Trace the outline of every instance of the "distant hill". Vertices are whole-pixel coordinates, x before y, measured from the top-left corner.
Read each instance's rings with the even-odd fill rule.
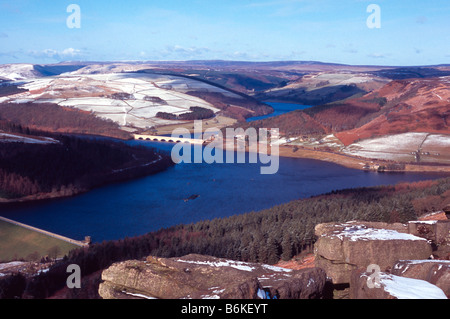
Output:
[[[449,134],[450,98],[450,76],[441,78],[435,78],[395,80],[379,89],[361,96],[343,101],[316,106],[308,109],[291,112],[274,119],[267,119],[258,124],[264,127],[279,127],[282,133],[289,136],[297,135],[300,131],[306,134],[316,134],[319,130],[325,134],[334,133],[347,145],[359,139],[408,132],[429,132]]]
[[[334,133],[343,148],[361,140],[411,132],[449,134],[448,122],[450,67],[446,65],[401,67],[385,66],[359,66],[311,61],[283,61],[261,62],[229,61],[149,61],[145,62],[99,62],[67,63],[48,65],[14,64],[0,66],[0,80],[13,79],[18,81],[3,83],[0,87],[0,102],[30,102],[34,105],[45,102],[76,108],[114,122],[127,132],[134,132],[167,125],[182,125],[181,121],[156,118],[157,112],[185,113],[192,107],[202,107],[213,111],[215,115],[221,115],[240,121],[237,125],[244,127],[250,125],[244,121],[248,117],[268,114],[273,110],[263,102],[285,102],[316,106],[303,111],[296,111],[274,118],[252,122],[252,126],[277,127],[283,135],[290,137],[307,136],[319,137]]]
[[[343,100],[291,112],[275,117],[243,124],[239,123],[234,126],[243,125],[245,129],[250,126],[257,128],[279,128],[280,134],[290,140],[281,143],[295,149],[302,148],[345,154],[359,158],[362,166],[369,161],[378,160],[417,164],[424,163],[431,165],[450,164],[450,76],[445,77],[430,77],[395,80],[389,82],[380,88],[365,94],[356,96]]]
[[[353,100],[344,105],[353,109],[364,107],[368,110],[366,114],[353,123],[353,127],[336,135],[346,146],[359,139],[409,132],[421,132],[450,134],[450,77],[400,80],[392,81],[379,90],[368,94],[358,99]]]
[[[38,65],[28,64],[23,63],[21,64],[10,64],[0,65],[0,80],[7,81],[27,80],[45,76],[52,76],[61,74],[67,72],[71,72],[79,69],[85,66],[84,64],[79,65],[69,64],[59,63],[61,64],[42,65]]]

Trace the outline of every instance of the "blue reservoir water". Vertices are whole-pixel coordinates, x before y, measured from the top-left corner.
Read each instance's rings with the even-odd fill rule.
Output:
[[[306,109],[312,107],[312,106],[307,105],[295,104],[291,103],[269,102],[264,102],[269,105],[274,109],[273,113],[261,116],[252,117],[247,119],[247,122],[251,122],[253,121],[260,120],[276,116],[296,110],[301,110]]]
[[[442,175],[427,173],[385,173],[367,172],[342,167],[335,164],[315,160],[292,158],[281,158],[278,173],[271,175],[260,175],[261,163],[227,164],[193,164],[181,163],[161,173],[125,182],[108,185],[74,197],[18,205],[0,208],[0,215],[12,219],[76,239],[81,239],[88,234],[96,242],[140,235],[169,226],[260,210],[293,200],[345,188],[393,184],[404,181],[415,181],[438,178]],[[172,148],[173,144],[140,141],[134,141],[129,143],[168,149]],[[185,201],[190,195],[200,195],[196,199]]]

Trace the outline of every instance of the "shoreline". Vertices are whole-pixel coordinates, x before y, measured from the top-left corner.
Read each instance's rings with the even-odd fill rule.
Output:
[[[294,146],[278,145],[279,153],[279,157],[311,159],[337,164],[344,167],[366,171],[388,172],[409,173],[407,172],[426,173],[443,173],[450,174],[450,165],[440,164],[435,165],[417,164],[395,162],[366,158],[359,158],[344,154],[304,148],[298,148],[294,151]],[[223,149],[224,150],[231,149],[233,146],[235,151],[238,151],[236,145],[232,146],[230,145],[230,141],[225,140],[223,146],[215,145],[214,147]],[[389,169],[385,167],[390,164],[404,165],[404,168],[398,169]],[[245,148],[245,152],[250,153],[248,145]],[[365,166],[370,163],[370,167]],[[268,153],[270,156],[270,147]]]
[[[123,182],[148,176],[162,172],[169,168],[170,166],[159,168],[157,166],[162,159],[161,155],[157,160],[140,165],[131,167],[127,167],[113,171],[105,176],[105,178],[102,182],[91,185],[89,187],[79,188],[75,187],[67,188],[55,192],[43,193],[39,193],[18,198],[9,199],[0,197],[0,207],[10,205],[14,205],[27,204],[35,202],[51,201],[52,200],[68,198],[83,194],[103,186]],[[142,174],[137,173],[136,171],[142,169],[150,169],[150,171],[146,171]],[[124,175],[125,173],[131,171],[131,175]],[[156,167],[156,171],[153,168]]]
[[[387,161],[364,158],[360,158],[352,157],[347,155],[329,152],[299,148],[295,152],[291,146],[279,146],[279,156],[285,157],[313,159],[334,163],[349,168],[370,171],[377,171],[377,169],[370,169],[364,168],[367,162],[375,162],[380,165],[386,165],[392,163]],[[450,165],[435,165],[400,163],[405,165],[405,169],[392,170],[384,169],[383,172],[417,172],[450,173]]]

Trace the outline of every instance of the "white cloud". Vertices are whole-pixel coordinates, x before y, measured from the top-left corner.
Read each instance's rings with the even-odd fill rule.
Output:
[[[81,57],[83,54],[81,50],[72,48],[66,48],[66,49],[58,51],[59,50],[50,49],[46,49],[39,51],[30,51],[29,54],[30,55],[37,58],[42,58],[51,59],[59,61],[69,60],[75,58]]]
[[[208,48],[204,47],[185,47],[178,45],[170,45],[165,48],[165,54],[177,56],[175,57],[179,59],[192,58],[200,58],[205,56],[203,55],[212,51]]]
[[[376,59],[382,58],[386,58],[387,56],[386,54],[378,53],[371,53],[367,55],[368,57],[373,58],[378,58]]]

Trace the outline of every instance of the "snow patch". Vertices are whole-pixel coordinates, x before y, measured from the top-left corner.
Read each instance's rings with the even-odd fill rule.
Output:
[[[26,262],[15,261],[13,262],[5,263],[1,263],[0,266],[0,270],[8,269],[9,268],[19,266],[20,266],[28,263]]]
[[[38,139],[16,135],[4,133],[0,133],[0,142],[20,142],[30,144],[55,144],[60,142],[56,140],[51,138],[45,137],[40,138],[42,139]]]
[[[398,262],[406,262],[409,264],[414,264],[431,263],[439,263],[448,264],[450,267],[450,260],[443,260],[437,259],[431,260],[433,259],[428,259],[426,260],[401,260]],[[398,268],[397,268],[395,269],[400,269]]]
[[[201,299],[219,299],[221,298],[217,295],[203,295],[202,294]]]
[[[384,286],[384,290],[389,293],[393,296],[399,299],[447,299],[447,298],[443,291],[438,287],[428,282],[423,280],[401,277],[389,274],[380,274],[380,284]]]
[[[153,297],[152,297],[137,293],[133,293],[125,291],[122,291],[122,293],[133,296],[142,298],[147,299],[158,299]]]
[[[403,233],[398,232],[393,230],[368,228],[364,226],[349,226],[344,228],[344,230],[335,232],[335,236],[342,240],[347,237],[350,241],[365,240],[422,240],[426,241],[426,239],[409,234]]]
[[[206,265],[216,267],[230,267],[241,270],[246,271],[252,271],[256,268],[250,266],[247,264],[243,262],[228,260],[217,262],[198,261],[180,260],[179,258],[178,262],[190,263],[193,264],[202,265]]]
[[[431,220],[427,221],[410,221],[409,223],[425,224],[428,224],[432,225],[437,223],[437,220]]]
[[[270,265],[262,264],[264,265],[260,265],[264,268],[275,272],[291,272],[292,270],[293,269],[284,268]]]

